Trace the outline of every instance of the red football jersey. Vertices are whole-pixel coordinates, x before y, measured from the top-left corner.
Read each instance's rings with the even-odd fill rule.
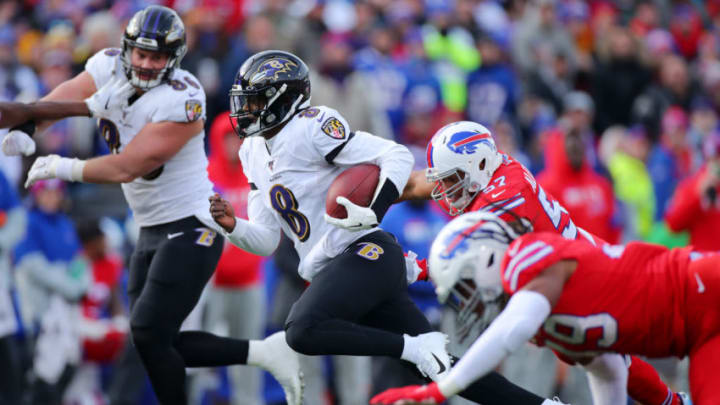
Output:
[[[577,260],[577,269],[568,280],[556,305],[534,338],[536,344],[549,347],[566,360],[577,360],[594,356],[602,352],[645,355],[651,357],[683,356],[687,353],[685,322],[685,294],[690,278],[688,268],[690,261],[690,248],[670,250],[662,246],[636,242],[625,245],[609,245],[595,246],[583,240],[568,240],[554,233],[543,232],[523,235],[510,244],[501,264],[501,272],[504,289],[510,294],[516,292],[553,263],[566,259]]]
[[[502,154],[503,162],[495,172],[488,185],[482,192],[477,195],[468,208],[467,212],[486,210],[500,214],[501,218],[510,222],[516,220],[515,216],[507,212],[511,210],[515,215],[525,218],[531,222],[534,232],[556,232],[568,239],[577,239],[581,237],[588,240],[597,245],[604,244],[603,240],[582,229],[575,226],[567,210],[552,196],[545,192],[532,175],[522,164],[514,160],[505,154]]]

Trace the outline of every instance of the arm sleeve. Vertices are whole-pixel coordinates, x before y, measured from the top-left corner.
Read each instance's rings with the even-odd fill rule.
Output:
[[[506,307],[487,329],[453,368],[445,379],[438,382],[440,390],[444,396],[449,397],[462,391],[475,381],[494,370],[507,355],[513,352],[533,337],[551,311],[550,303],[542,294],[532,291],[522,290],[512,296]]]
[[[261,196],[257,190],[249,192],[248,201],[248,214],[249,220],[236,217],[236,226],[231,233],[223,232],[230,242],[234,245],[244,250],[257,255],[268,256],[274,252],[279,244],[281,228],[274,219],[274,214],[268,211],[261,200]]]
[[[590,388],[594,404],[599,405],[605,405],[622,404],[627,403],[627,387],[628,369],[622,355],[614,353],[607,353],[596,357],[591,363],[584,366],[587,371]]]
[[[694,221],[697,215],[701,210],[701,204],[700,197],[695,189],[697,186],[697,177],[693,177],[680,184],[676,190],[665,214],[665,220],[672,231],[679,232],[687,229]]]

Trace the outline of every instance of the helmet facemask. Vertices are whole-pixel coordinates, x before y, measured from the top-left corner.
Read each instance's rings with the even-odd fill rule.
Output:
[[[497,317],[504,307],[506,299],[501,286],[491,287],[479,287],[475,279],[470,277],[466,277],[458,280],[456,284],[451,288],[446,303],[457,312],[455,333],[461,343],[469,337],[475,338],[486,329],[493,320]],[[495,258],[496,254],[491,252],[488,265],[489,271],[499,271],[499,264],[500,258]]]
[[[121,59],[122,60],[123,68],[128,78],[129,83],[135,87],[146,91],[161,84],[164,80],[168,79],[170,73],[179,63],[177,62],[178,58],[168,54],[168,58],[163,68],[159,69],[153,69],[143,68],[132,65],[131,56],[133,46],[126,46]],[[150,52],[160,52],[158,51],[137,47]]]
[[[442,206],[440,201],[444,201],[447,206],[448,215],[455,216],[462,214],[467,207],[474,199],[480,190],[479,185],[471,180],[467,173],[459,169],[454,169],[441,173],[439,173],[431,167],[426,170],[426,177],[428,182],[435,182],[436,184],[431,193],[431,197]],[[446,188],[442,183],[451,181],[452,185]]]
[[[456,332],[461,342],[479,336],[499,314],[506,304],[507,296],[504,292],[500,270],[505,252],[512,241],[519,235],[514,226],[504,221],[497,214],[479,211],[462,215],[454,219],[439,233],[432,245],[428,264],[429,276],[436,288],[436,292],[439,302],[447,304],[457,312]]]
[[[183,22],[174,10],[161,6],[149,6],[135,14],[128,23],[123,36],[123,51],[120,59],[125,73],[130,83],[136,88],[147,91],[169,80],[174,68],[179,68],[182,59],[188,50],[185,39],[185,30]],[[132,64],[132,52],[134,48],[153,53],[158,52],[168,56],[164,66],[158,69],[141,68]]]
[[[273,105],[286,91],[288,85],[284,84],[278,88],[271,86],[266,86],[262,88],[253,90],[244,90],[238,85],[234,85],[230,92],[230,102],[231,110],[230,119],[235,132],[242,138],[254,135],[258,135],[285,122],[294,115],[303,99],[303,96],[298,96],[290,109],[280,118],[273,107]]]

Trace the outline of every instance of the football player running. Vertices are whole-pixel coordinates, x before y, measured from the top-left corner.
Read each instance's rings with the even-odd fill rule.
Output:
[[[533,176],[523,165],[497,149],[490,131],[482,125],[468,121],[459,121],[441,128],[433,137],[427,147],[427,170],[413,172],[400,199],[433,199],[453,217],[466,212],[482,211],[495,212],[508,222],[520,217],[528,221],[534,232],[553,232],[567,239],[582,239],[599,246],[605,244],[603,240],[574,224],[567,210],[538,184]],[[629,367],[630,378],[628,385],[629,393],[632,398],[646,405],[682,405],[682,394],[672,392],[662,381],[652,366],[638,358],[632,358]],[[420,279],[427,279],[427,270],[423,259],[415,267]],[[470,334],[473,323],[463,322],[459,332],[461,338]]]
[[[307,65],[295,55],[281,51],[264,51],[251,56],[240,68],[230,93],[232,122],[239,136],[244,139],[239,155],[252,190],[248,198],[248,220],[236,218],[230,205],[218,195],[211,198],[211,212],[214,219],[225,229],[227,238],[238,247],[259,255],[269,255],[276,249],[282,231],[292,240],[300,256],[299,273],[310,284],[292,308],[285,325],[287,343],[298,352],[309,355],[331,355],[388,356],[402,359],[417,366],[420,372],[433,380],[444,375],[451,366],[444,334],[432,331],[428,321],[408,296],[405,263],[402,250],[393,236],[377,228],[388,208],[399,196],[411,171],[413,157],[405,147],[365,132],[351,130],[345,119],[334,109],[323,106],[310,107],[310,85]],[[340,219],[325,216],[325,200],[330,184],[345,169],[364,162],[380,166],[380,180],[369,208],[358,206],[339,196],[337,202],[347,208],[348,218]],[[557,403],[540,398],[513,385],[496,373],[492,373],[460,393],[467,398],[488,405]]]
[[[98,125],[112,153],[85,161],[52,155],[37,158],[29,171],[26,188],[39,180],[53,178],[94,183],[120,183],[140,229],[139,239],[131,260],[128,292],[130,299],[132,341],[142,359],[160,403],[174,405],[187,403],[185,384],[185,367],[206,367],[237,364],[258,365],[272,372],[284,387],[289,405],[301,404],[302,385],[297,354],[287,346],[284,332],[273,335],[262,341],[233,340],[198,331],[179,332],[180,325],[197,302],[220,257],[223,241],[212,228],[216,226],[208,214],[212,186],[207,176],[207,161],[203,146],[205,109],[205,94],[195,77],[178,66],[186,51],[184,24],[172,9],[152,5],[136,13],[125,28],[122,49],[110,48],[99,52],[89,59],[82,73],[60,85],[39,103],[27,106],[41,117],[45,117],[47,102],[58,102],[57,106],[70,115],[90,115],[98,119]],[[34,143],[30,136],[35,124],[27,123],[8,134],[2,146],[6,152],[31,153]],[[45,129],[51,122],[38,122],[38,129]]]
[[[717,383],[720,379],[720,295],[720,253],[696,253],[689,248],[668,249],[662,246],[634,241],[626,245],[594,245],[585,240],[566,239],[554,232],[523,232],[529,229],[515,221],[512,225],[490,212],[474,212],[457,217],[441,231],[432,246],[430,256],[430,277],[435,284],[439,300],[457,302],[464,311],[479,314],[474,320],[487,328],[445,378],[429,385],[391,389],[377,396],[370,403],[377,404],[413,403],[425,400],[430,403],[440,403],[497,366],[504,357],[531,339],[535,344],[549,347],[560,357],[568,361],[583,364],[588,373],[593,400],[596,405],[614,405],[627,403],[627,371],[625,353],[651,357],[690,356],[690,388],[693,400],[698,405],[719,404],[720,398]]]

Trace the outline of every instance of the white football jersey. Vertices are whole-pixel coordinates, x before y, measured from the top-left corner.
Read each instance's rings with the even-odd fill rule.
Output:
[[[351,242],[377,229],[353,232],[330,225],[324,219],[326,194],[333,180],[346,168],[363,163],[373,163],[381,166],[381,178],[389,178],[401,191],[407,181],[412,165],[412,157],[405,147],[365,132],[351,132],[345,119],[334,109],[322,106],[306,109],[295,115],[278,134],[268,141],[259,135],[246,138],[239,152],[243,169],[251,184],[252,190],[248,199],[250,222],[283,232],[292,240],[301,260],[299,270],[302,277],[309,281],[320,270],[319,266],[303,266],[304,262],[311,250],[321,252],[325,258],[331,258],[341,253]],[[396,163],[386,164],[398,153],[402,155],[402,159],[395,159]]]
[[[205,134],[203,130],[185,144],[181,150],[158,169],[131,182],[122,184],[123,192],[140,227],[166,223],[194,215],[207,217],[209,208],[208,197],[212,195],[212,183],[208,180],[207,167],[208,163],[203,144]],[[112,153],[118,153],[149,123],[168,121],[177,122],[191,122],[205,118],[205,92],[197,80],[190,72],[175,68],[171,80],[151,89],[138,98],[128,107],[112,112],[109,117],[98,119],[98,126]],[[124,76],[121,59],[121,50],[117,48],[108,48],[97,53],[86,62],[85,70],[93,77],[97,89],[107,83],[113,76]]]

